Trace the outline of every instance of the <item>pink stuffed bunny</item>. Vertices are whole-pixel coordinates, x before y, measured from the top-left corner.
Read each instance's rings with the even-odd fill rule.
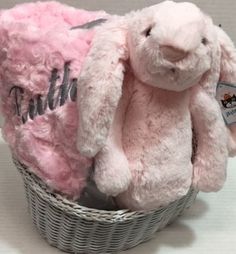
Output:
[[[91,158],[95,155],[95,180],[99,189],[103,192],[115,196],[122,207],[127,207],[131,209],[153,209],[167,204],[185,195],[192,184],[196,189],[207,192],[220,190],[225,180],[228,152],[227,148],[228,136],[218,103],[214,98],[216,85],[219,80],[228,70],[230,63],[227,55],[222,54],[223,43],[219,40],[219,29],[214,26],[210,18],[204,14],[194,5],[190,3],[175,3],[171,1],[167,1],[160,4],[135,12],[130,13],[123,17],[115,17],[98,29],[90,50],[82,69],[78,84],[78,102],[79,124],[77,143],[79,149],[82,154]],[[193,164],[191,163],[192,149],[192,126],[196,135],[198,145]]]
[[[76,99],[77,78],[80,72],[81,66],[88,51],[95,30],[75,29],[70,28],[80,25],[88,24],[93,21],[107,16],[106,12],[87,12],[54,2],[39,2],[37,3],[23,4],[9,10],[2,11],[0,15],[0,83],[1,107],[5,122],[3,128],[4,136],[15,156],[26,165],[53,189],[73,198],[78,198],[81,192],[85,186],[92,160],[80,155],[76,147],[77,118]]]

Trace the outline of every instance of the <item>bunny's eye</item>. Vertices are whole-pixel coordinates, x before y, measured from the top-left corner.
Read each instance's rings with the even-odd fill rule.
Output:
[[[208,41],[204,36],[201,41],[201,42],[203,45],[207,45]]]
[[[149,27],[143,32],[146,37],[149,37],[151,34],[152,26]]]

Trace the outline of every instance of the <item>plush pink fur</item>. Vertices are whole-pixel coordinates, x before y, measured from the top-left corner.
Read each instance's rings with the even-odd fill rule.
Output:
[[[222,54],[222,46],[219,39],[218,29],[213,25],[211,19],[201,12],[195,5],[188,3],[175,3],[171,1],[166,2],[135,12],[128,14],[124,17],[115,18],[100,28],[97,32],[79,78],[79,92],[78,109],[79,113],[78,148],[83,154],[89,157],[95,156],[95,180],[100,190],[108,194],[116,196],[121,206],[133,209],[152,209],[169,203],[186,194],[192,184],[196,188],[202,191],[216,191],[220,189],[225,181],[227,158],[228,154],[227,145],[228,140],[227,131],[222,118],[219,106],[214,98],[216,84],[220,78],[228,69],[226,65],[222,68],[221,63],[230,61],[229,57]],[[196,134],[198,145],[193,164],[191,163],[192,149],[192,126]]]
[[[95,31],[70,30],[70,28],[108,15],[103,12],[93,13],[75,9],[55,2],[34,3],[20,5],[10,10],[0,11],[0,90],[2,102],[2,111],[5,118],[4,135],[16,156],[52,187],[71,197],[77,198],[84,186],[91,160],[80,155],[75,148],[77,126],[79,126],[78,146],[82,153],[90,158],[96,155],[96,171],[95,178],[99,187],[103,192],[114,195],[121,193],[118,198],[120,205],[134,209],[149,209],[164,205],[186,193],[191,183],[192,172],[195,188],[206,191],[219,190],[225,179],[226,152],[225,144],[226,137],[222,119],[214,98],[216,84],[219,80],[231,82],[235,82],[236,54],[233,43],[221,29],[212,26],[211,20],[190,4],[175,4],[169,1],[159,5],[126,15],[125,18],[116,18],[98,31],[91,51],[81,77],[78,95],[81,99],[79,103],[79,120],[74,102],[68,101],[65,105],[27,122],[24,126],[16,115],[12,97],[8,94],[13,85],[21,85],[25,90],[22,111],[26,110],[30,98],[39,93],[46,96],[52,68],[58,68],[61,75],[56,87],[61,83],[64,61],[71,61],[71,71],[70,78],[77,78]],[[190,161],[191,153],[191,115],[197,136],[199,146],[193,167]],[[234,127],[229,128],[229,149],[232,155],[236,153],[235,132]],[[208,37],[206,48],[199,45],[203,35]],[[151,40],[144,39],[151,25]],[[195,83],[199,83],[203,88],[190,89]],[[208,69],[204,76],[199,74]],[[199,57],[204,60],[198,64]],[[174,67],[176,72],[172,74]]]
[[[20,5],[12,9],[2,11],[0,18],[0,90],[2,102],[2,112],[5,118],[3,129],[4,136],[17,158],[28,166],[52,188],[74,198],[78,197],[85,184],[88,173],[88,169],[91,165],[91,160],[80,155],[76,148],[76,134],[78,121],[75,102],[68,100],[64,105],[53,110],[48,109],[43,116],[37,116],[34,120],[30,119],[23,125],[20,117],[15,115],[14,94],[9,95],[11,88],[15,85],[25,88],[22,103],[22,113],[27,111],[29,100],[39,94],[45,97],[48,93],[51,72],[56,67],[59,71],[59,77],[56,87],[57,92],[62,81],[64,64],[70,61],[70,79],[77,78],[80,72],[81,66],[88,51],[95,31],[78,29],[70,30],[74,26],[80,25],[108,15],[103,12],[87,12],[54,2],[39,2]]]

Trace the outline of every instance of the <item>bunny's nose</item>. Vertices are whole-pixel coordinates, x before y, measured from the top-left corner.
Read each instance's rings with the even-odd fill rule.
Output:
[[[182,50],[171,46],[161,46],[160,48],[162,56],[163,56],[163,58],[171,62],[177,62],[184,59],[188,54],[188,52]]]

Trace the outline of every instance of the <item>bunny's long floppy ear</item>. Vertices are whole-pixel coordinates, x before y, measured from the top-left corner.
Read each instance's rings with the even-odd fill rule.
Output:
[[[78,99],[77,103],[79,119],[77,142],[77,146],[80,152],[87,157],[94,157],[100,149],[104,146],[109,133],[110,128],[122,93],[122,87],[125,69],[125,62],[128,58],[128,53],[126,39],[127,29],[125,20],[119,17],[109,21],[98,29],[94,38],[89,52],[82,69],[78,82]]]
[[[236,90],[236,49],[233,42],[232,41],[229,37],[221,28],[217,27],[218,38],[220,45],[221,49],[221,53],[220,74],[220,78],[219,82],[223,82],[228,83],[234,85]],[[232,157],[236,155],[236,124],[233,124],[228,126],[229,132],[229,153]]]

